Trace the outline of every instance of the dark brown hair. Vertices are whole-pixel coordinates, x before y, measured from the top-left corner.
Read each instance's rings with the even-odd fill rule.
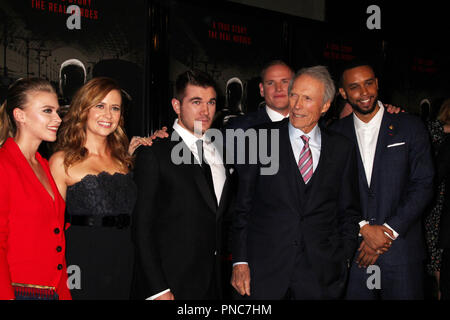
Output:
[[[185,90],[188,85],[200,86],[204,88],[213,87],[216,92],[217,92],[216,84],[212,77],[208,74],[199,70],[193,69],[194,70],[189,70],[182,73],[177,77],[175,87],[175,97],[181,103],[184,98],[185,94]]]

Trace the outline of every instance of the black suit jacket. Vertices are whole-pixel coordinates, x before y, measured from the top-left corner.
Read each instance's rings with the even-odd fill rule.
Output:
[[[137,252],[135,277],[133,283],[133,298],[144,299],[169,288],[177,299],[208,299],[207,293],[213,280],[220,286],[220,270],[219,259],[221,251],[221,223],[230,207],[232,192],[232,180],[227,170],[227,177],[218,207],[199,164],[174,164],[171,155],[175,147],[184,147],[175,151],[183,156],[188,153],[187,157],[193,160],[193,156],[183,141],[173,141],[169,138],[155,141],[151,147],[140,147],[138,151],[134,176],[138,189],[138,196],[133,218],[133,238]]]
[[[343,136],[331,133],[326,129],[321,129],[322,141],[320,159],[318,165],[308,185],[304,184],[293,153],[289,137],[288,127],[289,119],[256,127],[258,129],[279,130],[279,171],[274,175],[260,175],[261,163],[246,166],[240,169],[239,184],[233,228],[233,262],[249,262],[252,283],[258,283],[258,290],[279,294],[274,296],[281,298],[288,288],[294,268],[297,268],[295,261],[298,252],[302,252],[322,290],[315,295],[324,298],[336,298],[342,295],[345,285],[348,263],[356,248],[360,217],[357,174],[356,151],[354,144]],[[267,150],[272,150],[269,142]],[[251,292],[260,298],[259,293]]]
[[[386,223],[400,234],[388,251],[379,257],[379,261],[391,265],[396,265],[420,261],[425,258],[425,247],[422,229],[422,217],[425,210],[432,197],[434,169],[428,132],[424,125],[418,117],[406,113],[390,114],[384,110],[383,117],[378,137],[370,187],[368,185],[358,146],[358,159],[360,196],[364,219],[374,224],[380,225]],[[353,119],[353,113],[347,117],[334,123],[331,128],[346,136],[357,144],[357,139]]]
[[[265,106],[260,106],[256,111],[248,113],[248,114],[237,117],[232,118],[226,123],[225,129],[241,129],[246,130],[249,128],[257,126],[263,124],[272,122],[270,118],[267,113]]]

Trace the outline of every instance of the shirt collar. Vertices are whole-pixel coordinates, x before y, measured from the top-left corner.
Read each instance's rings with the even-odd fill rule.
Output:
[[[266,105],[265,107],[268,115],[272,122],[280,121],[288,117],[289,117],[289,113],[285,116],[284,116],[278,112],[270,108]]]
[[[382,117],[383,119],[384,109],[383,104],[379,101],[377,101],[379,108],[379,109],[374,117],[367,123],[364,122],[357,117],[355,113],[353,113],[353,116],[355,128],[357,130],[364,128],[373,128],[381,125]]]
[[[320,145],[321,133],[318,124],[308,133],[307,134],[305,133],[301,130],[297,128],[296,128],[289,122],[288,126],[289,130],[289,134],[291,139],[301,139],[301,135],[306,135],[310,138],[309,143],[310,144],[316,145]]]
[[[179,135],[185,143],[189,148],[193,147],[198,139],[200,139],[204,141],[206,140],[204,135],[200,138],[197,137],[179,124],[177,118],[174,123],[173,128]]]

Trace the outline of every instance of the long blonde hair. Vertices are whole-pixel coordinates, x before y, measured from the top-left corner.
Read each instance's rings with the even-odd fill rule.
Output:
[[[89,109],[100,103],[105,96],[113,90],[117,90],[121,93],[121,88],[113,79],[105,77],[98,77],[91,80],[81,87],[74,96],[67,114],[64,116],[62,125],[58,133],[58,137],[56,147],[56,151],[65,151],[64,164],[66,172],[69,167],[86,159],[88,155],[88,151],[85,146],[86,138],[86,126]],[[132,167],[133,159],[128,153],[128,149],[129,141],[125,133],[124,128],[123,108],[121,108],[121,113],[118,126],[114,132],[107,137],[107,144],[112,157],[117,160],[124,171]]]
[[[38,78],[22,78],[17,80],[8,88],[6,100],[4,102],[0,107],[0,146],[2,146],[7,139],[16,135],[17,131],[17,126],[13,115],[14,109],[19,108],[23,110],[28,101],[29,94],[33,92],[43,92],[54,93],[56,96],[56,92],[52,85],[46,80]]]

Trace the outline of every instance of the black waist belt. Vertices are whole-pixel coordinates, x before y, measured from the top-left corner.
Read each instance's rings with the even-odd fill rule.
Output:
[[[116,216],[105,216],[83,215],[70,215],[68,218],[68,222],[72,225],[94,227],[92,226],[109,227],[115,227],[119,229],[125,228],[129,226],[131,222],[131,216],[128,214],[121,214]]]

